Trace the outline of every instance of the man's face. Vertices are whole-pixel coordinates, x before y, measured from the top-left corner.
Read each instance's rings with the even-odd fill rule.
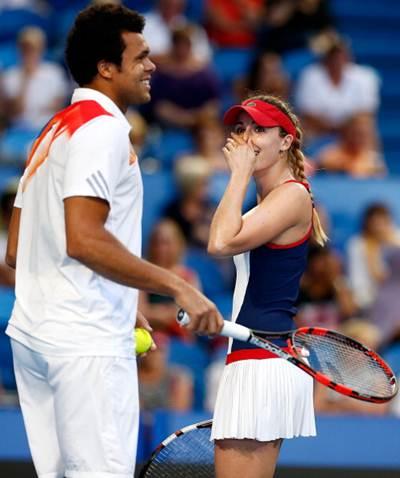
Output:
[[[116,92],[122,103],[127,105],[134,104],[141,104],[150,101],[150,82],[151,74],[155,71],[155,66],[149,58],[149,47],[141,34],[130,32],[123,32],[122,37],[125,44],[125,48],[123,52],[121,65],[114,73],[114,84],[116,88]]]

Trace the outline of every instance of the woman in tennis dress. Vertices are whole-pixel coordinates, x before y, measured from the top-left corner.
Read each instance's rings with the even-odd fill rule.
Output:
[[[300,278],[305,268],[308,243],[311,236],[321,245],[325,243],[326,237],[313,204],[313,199],[304,170],[304,158],[301,148],[302,133],[298,120],[285,103],[275,97],[261,95],[252,97],[228,110],[224,117],[224,123],[232,128],[223,151],[230,170],[230,180],[212,221],[208,249],[211,254],[219,256],[233,256],[237,272],[237,277],[233,300],[233,321],[253,329],[275,331],[294,329],[295,303],[298,294]],[[220,383],[214,415],[212,437],[215,441],[215,456],[216,474],[218,478],[272,478],[283,438],[315,435],[312,379],[297,367],[262,350],[242,342],[230,340],[226,364]],[[256,181],[258,205],[242,216],[242,205],[251,177]]]

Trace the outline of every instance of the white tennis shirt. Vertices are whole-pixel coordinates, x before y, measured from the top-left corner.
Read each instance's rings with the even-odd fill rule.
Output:
[[[18,242],[16,274],[16,301],[6,332],[11,337],[38,352],[57,355],[97,355],[132,356],[133,350],[132,332],[136,319],[138,291],[108,280],[67,255],[63,199],[73,196],[99,197],[109,202],[110,210],[105,226],[114,235],[135,255],[141,256],[141,227],[143,190],[140,169],[128,137],[130,126],[125,117],[111,99],[99,92],[88,88],[78,88],[73,94],[71,106],[57,114],[46,126],[33,146],[27,167],[21,180],[15,206],[22,208]]]

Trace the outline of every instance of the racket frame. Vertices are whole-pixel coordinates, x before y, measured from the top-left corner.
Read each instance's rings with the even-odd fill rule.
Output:
[[[311,376],[317,381],[331,389],[339,393],[362,401],[376,403],[385,403],[392,399],[398,392],[398,383],[395,375],[388,365],[376,352],[357,341],[338,332],[323,328],[317,327],[302,327],[293,331],[277,332],[268,332],[252,330],[240,324],[237,324],[231,321],[225,321],[220,335],[251,344],[268,351],[280,358],[285,359]],[[302,357],[295,345],[295,336],[302,334],[337,337],[363,352],[378,363],[381,367],[386,375],[389,383],[392,388],[392,394],[384,397],[371,395],[359,392],[342,384],[335,382],[323,373],[316,371],[310,366],[307,363],[306,357]],[[186,312],[181,309],[178,313],[177,320],[180,325],[184,326],[190,323],[190,318]],[[286,339],[288,346],[288,351],[283,350],[281,347],[272,343],[269,339],[279,339]]]
[[[317,381],[341,394],[363,401],[375,403],[384,403],[392,399],[398,393],[398,385],[395,375],[391,369],[387,364],[376,352],[357,341],[338,332],[323,328],[317,327],[302,327],[293,331],[277,332],[250,331],[250,336],[247,342],[269,351],[273,353],[279,357],[287,360],[298,367],[311,376]],[[393,392],[390,396],[382,397],[365,394],[358,392],[347,386],[335,382],[322,373],[316,371],[306,363],[306,358],[302,357],[295,345],[295,340],[296,336],[301,334],[336,337],[361,351],[377,362],[385,373],[392,388]],[[271,338],[279,338],[287,340],[288,348],[288,353],[280,347],[270,342],[266,337]]]
[[[160,452],[176,439],[187,433],[192,431],[196,429],[211,428],[212,423],[212,419],[209,419],[192,424],[182,428],[178,430],[171,434],[160,443],[155,449],[152,453],[149,459],[140,471],[139,478],[145,478],[146,474],[153,462]]]

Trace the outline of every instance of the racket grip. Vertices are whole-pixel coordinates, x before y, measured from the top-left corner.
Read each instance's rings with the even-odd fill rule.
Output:
[[[183,327],[189,324],[190,322],[190,318],[188,314],[182,309],[179,309],[177,316],[177,321],[180,326]]]
[[[232,338],[241,341],[247,342],[251,335],[251,330],[239,324],[229,321],[224,320],[224,324],[222,329],[219,335]],[[187,326],[190,322],[190,318],[188,314],[182,309],[180,309],[177,316],[177,322],[182,326]]]

